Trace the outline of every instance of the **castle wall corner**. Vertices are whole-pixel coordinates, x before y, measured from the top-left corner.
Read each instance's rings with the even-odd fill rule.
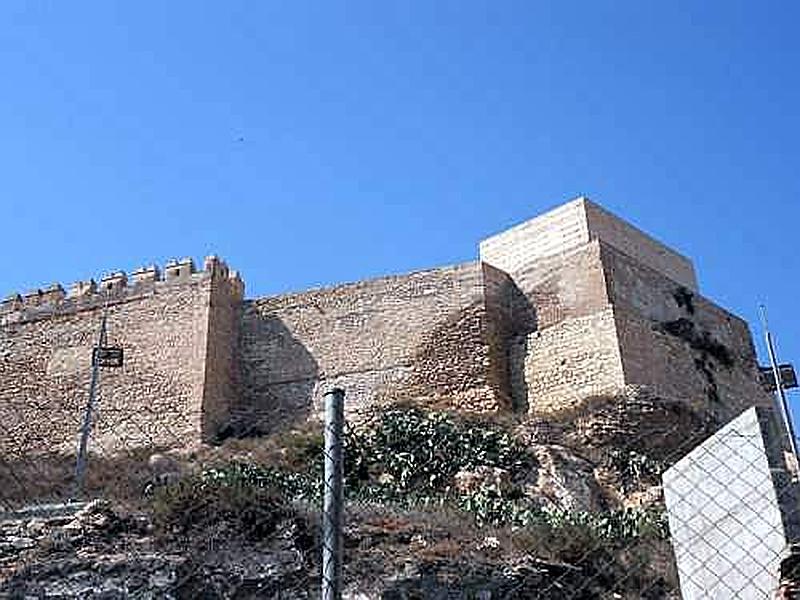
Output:
[[[230,272],[225,264],[215,257],[208,257],[205,263],[205,269],[210,275],[208,297],[208,311],[204,360],[204,376],[202,388],[201,437],[204,442],[216,442],[225,435],[241,393],[239,364],[239,337],[244,288],[244,284],[236,272]]]
[[[588,315],[566,319],[559,323],[530,334],[525,343],[524,369],[527,388],[529,413],[544,416],[574,407],[587,398],[621,394],[625,387],[625,378],[617,333],[617,325],[612,306]]]

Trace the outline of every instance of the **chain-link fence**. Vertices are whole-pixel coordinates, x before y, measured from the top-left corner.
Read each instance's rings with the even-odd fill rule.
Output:
[[[791,565],[798,558],[792,555],[792,544],[797,542],[800,522],[796,460],[774,414],[766,409],[754,408],[745,412],[687,455],[664,475],[666,505],[668,510],[671,538],[676,557],[684,598],[751,598],[788,597],[797,592]]]
[[[309,598],[340,591],[349,598],[790,598],[794,592],[792,544],[797,541],[797,482],[780,422],[770,409],[751,409],[712,435],[712,424],[685,414],[669,427],[646,427],[636,420],[637,409],[657,423],[651,405],[630,397],[594,399],[596,403],[560,422],[511,417],[477,418],[412,406],[387,406],[345,427],[343,550],[324,527],[324,447],[321,423],[312,420],[307,426],[267,438],[230,440],[200,456],[132,451],[106,459],[96,447],[88,467],[87,495],[99,499],[70,505],[58,490],[69,490],[71,465],[4,461],[3,503],[17,511],[4,514],[2,525],[2,593],[10,597],[114,597]],[[63,484],[44,488],[58,468],[63,468]],[[325,561],[342,555],[341,578],[334,563]],[[665,409],[676,417],[679,407]]]

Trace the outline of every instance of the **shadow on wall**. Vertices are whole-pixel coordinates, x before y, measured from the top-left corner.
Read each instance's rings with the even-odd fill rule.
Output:
[[[508,374],[512,407],[515,412],[527,413],[529,409],[528,386],[525,371],[525,360],[528,349],[528,336],[539,328],[536,308],[525,293],[524,294],[515,283],[511,282],[508,288],[509,304],[511,308],[507,338]]]
[[[319,376],[319,367],[316,360],[303,343],[294,335],[281,318],[273,313],[261,313],[257,304],[253,303],[244,308],[240,341],[240,359],[242,391],[241,403],[233,412],[231,422],[219,434],[220,441],[228,437],[244,437],[271,433],[294,426],[306,420],[313,411],[314,393]]]
[[[528,412],[528,400],[524,369],[526,337],[537,328],[537,310],[529,298],[510,279],[488,307],[478,302],[452,314],[440,327],[432,331],[417,352],[415,359],[415,375],[409,384],[422,396],[435,392],[446,395],[462,392],[466,381],[484,382],[507,397],[511,396],[513,411]],[[219,441],[229,437],[245,437],[269,434],[301,425],[315,412],[314,397],[322,374],[318,361],[301,338],[294,333],[295,323],[255,301],[244,305],[240,337],[241,400],[234,410],[229,425],[220,431]],[[483,323],[486,315],[500,327],[488,332]],[[487,374],[486,359],[496,366]]]
[[[421,343],[414,348],[411,376],[395,394],[426,402],[429,408],[486,412],[503,411],[528,412],[527,387],[524,370],[527,336],[537,328],[536,308],[509,277],[499,286],[493,286],[486,296],[450,313],[426,333]]]

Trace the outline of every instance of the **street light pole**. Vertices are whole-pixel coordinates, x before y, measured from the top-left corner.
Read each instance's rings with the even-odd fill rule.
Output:
[[[85,478],[88,458],[87,454],[88,442],[90,436],[100,374],[100,364],[97,356],[98,350],[106,345],[108,302],[106,301],[103,311],[97,345],[92,350],[92,370],[89,394],[85,410],[83,422],[80,431],[80,438],[76,463],[75,482],[75,497],[80,498],[84,494]]]
[[[760,305],[759,308],[760,315],[765,334],[765,339],[770,361],[780,408],[782,416],[789,438],[790,448],[794,457],[796,467],[800,466],[800,458],[798,454],[793,422],[783,384],[782,378],[778,364],[777,355],[773,338],[769,329],[767,318],[766,309],[764,305]]]

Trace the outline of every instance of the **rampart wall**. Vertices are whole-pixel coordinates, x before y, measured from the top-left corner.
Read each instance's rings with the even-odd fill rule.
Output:
[[[594,203],[584,199],[583,203],[590,239],[600,240],[632,258],[643,265],[661,273],[673,281],[693,291],[698,291],[698,286],[695,271],[691,260]]]
[[[723,421],[751,404],[772,402],[758,383],[755,352],[747,324],[700,296],[691,262],[585,199],[579,199],[481,243],[482,258],[511,269],[510,276],[527,302],[536,324],[527,330],[520,328],[510,344],[512,397],[516,406],[526,406],[533,415],[568,409],[588,397],[626,394],[628,386],[646,387],[649,393],[690,403],[697,409]]]
[[[583,246],[521,270],[515,279],[540,315],[550,315],[545,319],[540,318],[536,330],[515,340],[517,360],[524,359],[523,376],[514,380],[514,395],[527,394],[526,403],[531,413],[546,414],[571,408],[588,397],[626,394],[629,386],[645,388],[650,395],[680,401],[722,423],[753,404],[771,405],[773,399],[758,383],[755,351],[747,324],[688,288],[604,241],[594,240]]]
[[[130,282],[122,272],[104,278],[98,287],[92,281],[75,284],[67,295],[60,287],[6,299],[0,311],[0,420],[4,425],[4,434],[0,439],[0,452],[5,458],[45,452],[74,453],[89,391],[92,347],[96,344],[103,310],[108,309],[108,344],[124,347],[124,367],[102,369],[92,441],[92,450],[108,453],[142,446],[158,448],[193,444],[214,439],[217,427],[226,420],[230,404],[236,395],[231,342],[216,344],[220,337],[227,338],[235,326],[235,310],[241,302],[242,283],[220,260],[210,258],[202,272],[196,273],[190,260],[168,264],[164,277],[153,267],[135,271]],[[216,347],[214,365],[209,369],[206,358],[209,345]]]
[[[600,254],[600,242],[590,241],[581,246],[532,262],[518,269],[513,279],[528,307],[533,320],[529,327],[519,326],[517,335],[510,341],[513,370],[512,395],[516,405],[535,413],[546,412],[565,406],[569,406],[588,395],[617,393],[624,384],[618,346],[614,332],[614,324]]]
[[[609,306],[589,315],[567,318],[560,322],[530,334],[527,338],[527,351],[524,359],[525,379],[529,412],[540,416],[574,407],[584,399],[595,396],[610,396],[624,393],[625,379],[618,341],[613,309]]]
[[[208,320],[204,358],[204,374],[202,403],[203,409],[201,425],[201,437],[205,440],[217,440],[227,435],[235,409],[239,405],[241,386],[241,371],[239,361],[239,339],[244,287],[237,274],[231,274],[223,261],[206,261],[206,272],[208,276]]]
[[[532,262],[518,270],[512,275],[512,279],[526,300],[535,321],[527,332],[548,327],[570,318],[586,316],[601,310],[609,303],[608,294],[600,257],[599,242],[593,241],[567,251]]]
[[[602,260],[614,313],[626,383],[630,385],[647,386],[660,396],[684,400],[716,416],[723,423],[751,405],[772,406],[773,399],[757,381],[757,360],[750,330],[746,322],[705,298],[610,246],[602,245]]]
[[[510,400],[505,332],[509,325],[513,291],[506,275],[475,262],[460,265],[246,302],[241,332],[242,398],[242,420],[261,429],[280,427],[287,419],[294,420],[313,414],[318,406],[321,384],[343,386],[348,392],[348,410],[355,413],[375,403],[413,397],[419,402],[452,403],[451,407],[477,411],[495,411],[509,406]]]
[[[582,245],[589,241],[589,232],[582,199],[576,199],[535,218],[529,220],[479,242],[480,259],[512,275],[539,259],[559,254]]]

